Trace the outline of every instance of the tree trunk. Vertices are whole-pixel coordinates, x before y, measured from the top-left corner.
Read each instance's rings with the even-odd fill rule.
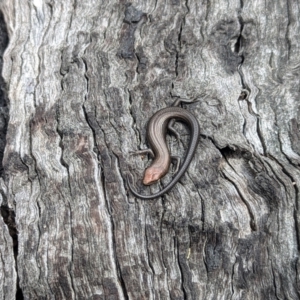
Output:
[[[0,193],[2,231],[0,235],[0,299],[178,299],[300,299],[299,233],[300,133],[299,86],[300,58],[300,2],[287,0],[227,1],[221,0],[116,1],[0,0],[5,23],[1,23],[2,49],[6,46],[6,30],[10,40],[4,55],[2,72],[7,93],[1,95],[0,146],[6,142],[1,170]],[[133,197],[126,184],[126,174],[131,173],[136,179],[136,190],[145,195],[154,193],[166,186],[173,176],[170,172],[158,183],[146,188],[141,182],[144,170],[150,164],[150,157],[134,156],[130,152],[147,148],[146,127],[148,119],[159,109],[170,106],[178,97],[196,101],[182,106],[194,114],[200,124],[200,142],[189,169],[173,189],[162,197],[147,201]],[[178,142],[168,133],[167,139],[172,155],[184,156],[190,140],[189,128],[177,121],[175,125],[182,138]],[[6,98],[9,108],[9,120],[6,115]]]

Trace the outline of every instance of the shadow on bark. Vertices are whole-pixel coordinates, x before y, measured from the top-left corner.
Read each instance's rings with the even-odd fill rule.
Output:
[[[4,177],[3,166],[3,160],[4,150],[6,145],[6,141],[7,127],[9,116],[9,106],[7,94],[6,84],[2,76],[3,61],[3,57],[5,50],[8,45],[9,41],[8,33],[3,15],[0,10],[0,177]],[[7,206],[5,197],[3,197],[4,202],[0,208],[0,213],[2,217],[4,222],[7,226],[9,230],[9,233],[12,238],[13,242],[13,249],[14,253],[15,261],[17,260],[18,248],[18,241],[17,230],[15,220],[15,212]],[[16,300],[24,299],[22,291],[19,286],[18,280],[17,285]]]

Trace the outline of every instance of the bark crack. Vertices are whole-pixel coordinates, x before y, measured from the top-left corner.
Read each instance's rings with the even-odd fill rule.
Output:
[[[234,279],[235,271],[234,269],[236,264],[236,260],[234,264],[233,262],[231,276],[231,288],[232,294],[230,299],[233,299],[234,293]]]
[[[249,214],[250,220],[250,224],[249,224],[252,231],[257,231],[257,225],[255,221],[254,215],[250,206],[247,200],[242,194],[240,191],[240,190],[236,183],[228,177],[225,173],[226,172],[222,172],[223,175],[225,179],[229,181],[233,186],[236,191],[246,206]],[[235,172],[235,171],[230,164],[225,156],[223,156],[225,160],[232,170]]]
[[[295,225],[296,234],[297,244],[297,248],[299,252],[300,250],[300,232],[299,228],[300,224],[299,219],[298,220],[299,216],[298,209],[294,209],[294,215],[293,213]]]
[[[175,72],[177,78],[179,73],[178,71],[179,67],[179,65],[178,67],[179,63],[179,55],[181,48],[181,37],[183,26],[183,20],[180,25],[180,27],[178,35],[178,42],[179,48],[180,49],[176,50],[175,57]]]
[[[277,291],[277,287],[275,273],[272,261],[271,262],[271,270],[273,279],[274,291],[274,292],[276,299],[280,300],[282,298],[278,297]],[[268,252],[269,254],[269,250],[268,248]]]
[[[181,260],[180,256],[180,252],[178,238],[176,237],[174,237],[174,243],[175,241],[174,249],[178,250],[177,251],[177,261],[180,273],[181,279],[181,289],[183,293],[184,297],[184,300],[188,299],[187,291],[186,290],[184,286],[184,271],[182,266],[180,262]]]
[[[85,106],[83,103],[82,108],[87,125],[89,126],[92,132],[93,140],[93,151],[96,155],[97,159],[99,159],[99,151],[97,147],[96,138],[96,134],[95,130],[92,126],[89,119],[88,114],[86,110]]]
[[[120,285],[122,289],[125,300],[129,300],[129,298],[126,287],[125,281],[122,275],[122,272],[118,257],[116,253],[116,244],[114,234],[113,236],[113,243],[115,256],[116,262],[116,268],[118,277],[120,281]],[[113,225],[113,233],[114,231],[114,223]]]
[[[136,134],[137,139],[138,137],[137,145],[140,145],[142,140],[141,136],[141,132],[140,131],[136,126],[136,118],[132,110],[132,104],[133,102],[131,93],[129,89],[128,90],[129,96],[128,100],[130,105],[129,112],[133,120],[133,129]]]
[[[15,211],[7,206],[8,205],[1,205],[0,208],[0,214],[2,218],[8,229],[9,235],[11,236],[13,244],[13,248],[15,264],[15,268],[17,277],[16,288],[16,300],[19,300],[24,299],[22,290],[19,284],[20,278],[19,280],[18,267],[17,261],[18,251],[18,232],[16,223],[15,218]],[[2,197],[5,196],[1,192]],[[5,265],[4,262],[3,265]]]
[[[261,142],[261,144],[263,149],[263,153],[266,157],[267,153],[267,148],[263,135],[263,133],[262,133],[260,124],[261,120],[259,117],[257,120],[257,134]]]
[[[7,26],[4,17],[2,10],[0,8],[0,125],[0,174],[1,180],[5,177],[3,165],[3,157],[6,144],[7,131],[9,115],[9,104],[8,93],[6,84],[2,75],[3,65],[3,57],[5,49],[8,47],[9,41]],[[24,299],[23,292],[21,288],[19,283],[20,279],[19,277],[17,260],[18,252],[18,234],[17,225],[15,219],[15,210],[8,206],[7,199],[4,191],[1,188],[0,192],[4,203],[1,204],[0,209],[0,215],[8,228],[9,235],[11,236],[13,245],[13,251],[15,264],[14,266],[16,273],[16,300],[20,300]],[[3,259],[2,254],[0,259]],[[10,77],[13,76],[11,72]],[[5,265],[4,261],[2,265]]]
[[[241,59],[241,61],[237,69],[238,72],[240,77],[242,88],[241,94],[239,99],[237,100],[241,101],[243,100],[247,101],[248,110],[249,114],[256,118],[257,119],[256,126],[257,130],[256,130],[264,155],[266,152],[266,146],[259,126],[260,116],[255,112],[254,111],[252,106],[252,102],[250,101],[251,89],[246,82],[242,69],[243,64],[245,58],[243,54],[243,38],[244,22],[241,16],[239,14],[238,19],[240,26],[240,31],[235,44],[234,46],[234,50]],[[246,117],[242,114],[244,120],[243,127],[243,135],[246,137],[246,131],[247,121]],[[242,0],[240,4],[242,9],[244,4]],[[248,143],[250,141],[246,138],[247,139]]]

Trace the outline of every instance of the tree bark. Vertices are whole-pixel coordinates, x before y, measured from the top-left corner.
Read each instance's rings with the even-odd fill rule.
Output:
[[[0,150],[3,156],[0,185],[1,224],[3,229],[0,234],[0,299],[200,299],[300,299],[299,238],[300,118],[299,101],[300,42],[300,2],[287,0],[242,1],[224,0],[113,1],[0,0],[5,22],[1,28],[4,37],[8,31],[9,43],[4,54],[2,72],[7,93],[2,95]],[[133,174],[139,191],[143,194],[156,193],[172,179],[171,172],[157,184],[147,187],[140,182],[151,158],[129,155],[133,151],[147,148],[146,129],[147,121],[159,109],[169,106],[179,97],[197,101],[182,106],[192,112],[200,123],[201,133],[199,145],[188,171],[171,191],[158,199],[147,201],[134,198],[128,190],[125,179],[127,172]],[[189,141],[189,130],[178,121],[176,127],[182,138],[176,143],[172,135],[167,136],[171,154],[184,157]],[[8,121],[5,98],[9,107]]]

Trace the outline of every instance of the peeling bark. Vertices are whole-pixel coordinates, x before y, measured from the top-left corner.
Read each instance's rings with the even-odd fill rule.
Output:
[[[0,7],[5,21],[1,24],[0,53],[7,46],[1,65],[4,80],[0,81],[4,91],[0,96],[0,158],[4,160],[0,172],[0,198],[2,231],[0,235],[0,299],[230,299],[300,299],[299,256],[299,177],[300,151],[299,74],[300,2],[287,0],[227,1],[170,0],[166,1],[105,1],[1,0]],[[172,179],[171,172],[156,185],[146,187],[141,184],[143,172],[149,163],[148,157],[132,156],[130,152],[147,148],[146,131],[147,121],[156,111],[173,103],[179,97],[198,100],[183,106],[194,113],[201,127],[200,143],[188,171],[172,191],[160,198],[149,201],[137,200],[128,192],[125,179],[128,172],[137,178],[137,189],[144,194],[157,192]],[[176,143],[172,135],[166,137],[173,155],[184,156],[189,140],[189,132],[183,124],[175,123],[182,139]]]

